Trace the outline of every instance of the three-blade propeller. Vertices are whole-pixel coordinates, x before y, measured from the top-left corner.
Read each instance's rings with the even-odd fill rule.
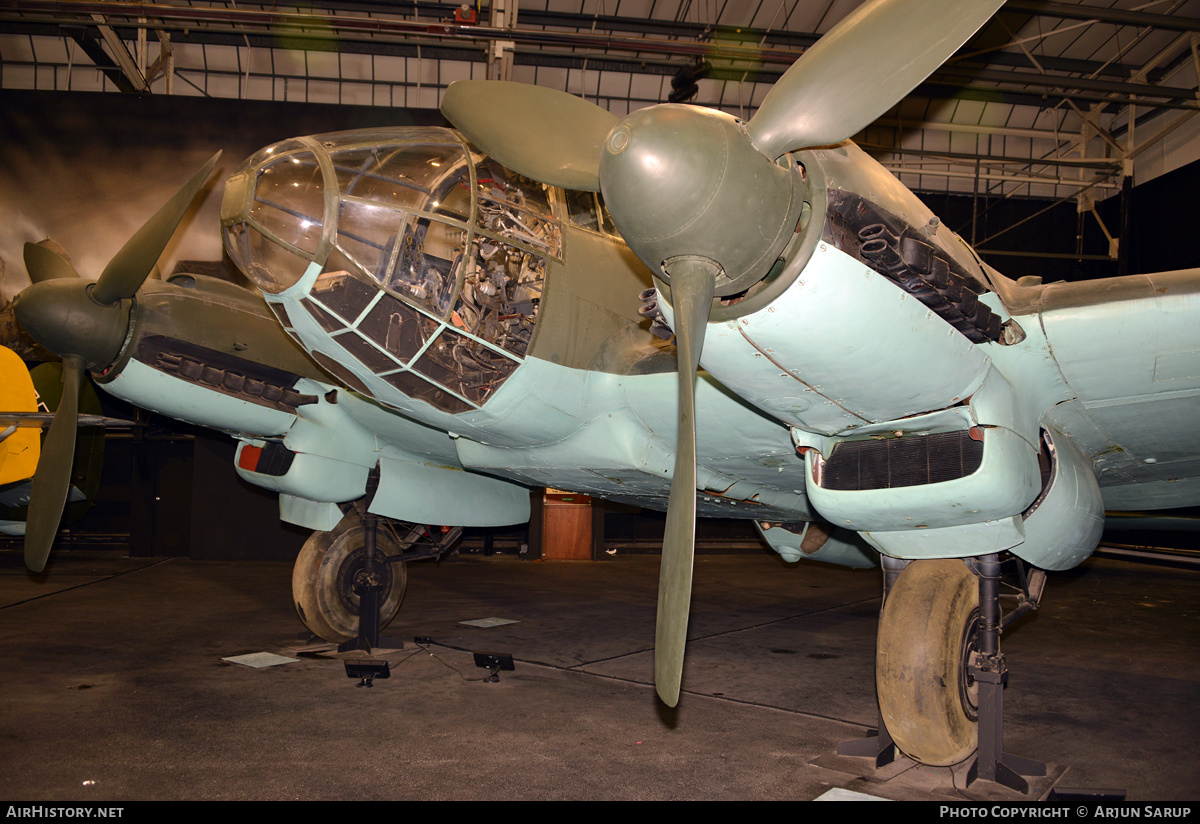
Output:
[[[964,44],[1002,6],[1002,0],[870,0],[844,19],[794,63],[767,95],[757,113],[743,127],[720,115],[691,107],[664,104],[635,112],[619,122],[597,106],[563,92],[514,84],[463,81],[449,87],[442,113],[462,132],[501,163],[529,177],[553,185],[602,192],[616,226],[635,252],[670,289],[680,373],[677,448],[661,567],[654,678],[660,699],[672,707],[678,702],[690,601],[695,525],[695,379],[713,298],[740,292],[767,273],[795,227],[802,184],[774,161],[791,151],[843,142],[886,112]]]
[[[31,487],[24,546],[24,562],[32,572],[41,572],[45,567],[59,524],[69,491],[76,443],[79,389],[84,369],[83,359],[75,355],[64,355],[62,359],[62,373],[63,389],[60,401],[42,447],[42,453]]]
[[[13,305],[17,320],[34,339],[62,357],[63,396],[48,430],[31,489],[24,548],[25,565],[34,573],[44,570],[69,492],[77,429],[79,388],[86,369],[107,366],[119,353],[129,322],[129,304],[149,275],[198,192],[212,172],[221,153],[216,154],[133,235],[110,261],[95,284],[81,279],[67,260],[53,250],[39,244],[25,244],[24,259],[32,284],[18,295]]]
[[[33,283],[38,283],[50,280],[78,278],[78,274],[69,261],[54,250],[43,244],[25,243],[23,251],[23,257],[28,275]]]
[[[671,277],[679,375],[679,402],[676,453],[660,567],[655,647],[655,684],[659,695],[668,706],[675,706],[678,701],[686,643],[693,569],[696,519],[696,463],[695,376],[698,370],[713,293],[715,279],[711,266],[701,259],[685,259],[672,267]]]

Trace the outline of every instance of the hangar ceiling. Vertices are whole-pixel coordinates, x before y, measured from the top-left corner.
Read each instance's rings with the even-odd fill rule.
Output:
[[[446,86],[456,79],[498,77],[559,88],[585,97],[620,115],[680,93],[689,101],[749,118],[779,75],[822,34],[861,4],[861,0],[492,0],[470,4],[424,0],[313,0],[305,3],[179,0],[152,3],[87,0],[0,0],[0,88],[160,94],[435,109]],[[1011,0],[951,61],[855,139],[916,191],[1076,201],[1082,210],[1120,190],[1124,174],[1139,182],[1200,158],[1200,0]]]

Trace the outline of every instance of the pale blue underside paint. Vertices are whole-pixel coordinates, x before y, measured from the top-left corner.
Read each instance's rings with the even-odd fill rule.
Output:
[[[1072,568],[1087,558],[1098,544],[1104,527],[1104,505],[1091,462],[1075,444],[1061,432],[1052,432],[1051,436],[1056,459],[1048,493],[1038,502],[1033,512],[1025,517],[1023,525],[1025,540],[1013,549],[1014,554],[1043,569],[1060,570]]]
[[[958,479],[933,484],[855,491],[841,491],[822,488],[810,482],[809,497],[817,511],[835,526],[870,532],[957,526],[1008,517],[1019,513],[1034,500],[1041,486],[1036,456],[1025,441],[1010,430],[996,427],[984,430],[983,461],[976,472]],[[816,461],[811,452],[808,460]]]
[[[793,563],[802,559],[820,561],[853,568],[867,568],[878,565],[876,552],[859,537],[852,532],[837,532],[829,536],[823,545],[815,552],[805,553],[800,546],[809,528],[808,524],[799,534],[774,526],[764,530],[761,524],[756,521],[755,526],[759,534],[784,560]]]
[[[528,484],[554,486],[656,508],[665,508],[673,469],[676,422],[677,373],[622,376],[566,369],[542,362],[540,371],[558,371],[586,377],[587,387],[575,396],[583,401],[574,414],[592,421],[559,440],[531,447],[514,448],[483,443],[464,436],[456,440],[457,453],[463,465],[519,479]],[[804,498],[803,464],[792,447],[787,429],[734,398],[705,375],[697,383],[697,436],[699,508],[704,515],[727,517],[799,518],[813,516]],[[509,383],[523,379],[520,369]]]
[[[442,525],[471,526],[511,525],[528,522],[530,515],[530,492],[528,488],[499,479],[454,468],[421,462],[403,461],[385,457],[381,459],[379,489],[369,508],[371,512],[404,521]]]
[[[1154,297],[1050,311],[1041,316],[1053,354],[1077,400],[1054,409],[1047,418],[1073,439],[1095,462],[1107,509],[1180,507],[1200,504],[1200,364],[1200,295],[1156,289]]]
[[[909,559],[965,557],[1000,552],[1016,546],[1024,540],[1023,525],[1019,516],[997,520],[936,528],[861,533],[863,538],[882,553],[895,557]]]
[[[948,407],[970,394],[982,380],[989,360],[987,355],[918,301],[858,261],[822,242],[793,286],[765,309],[733,321],[708,325],[701,365],[730,389],[786,422],[809,432],[832,435],[870,423],[889,421]]]
[[[343,516],[340,508],[335,503],[319,502],[297,497],[282,492],[279,496],[280,517],[282,521],[316,531],[331,531],[336,526]]]
[[[281,434],[289,429],[294,419],[293,414],[241,400],[175,377],[131,359],[121,373],[111,381],[100,386],[107,391],[142,408],[195,424],[237,435],[245,435],[261,437]]]
[[[235,468],[239,476],[248,482],[264,488],[313,501],[332,503],[345,503],[365,495],[368,467],[311,453],[296,453],[287,472],[279,476],[268,475],[243,469],[235,458]],[[239,447],[238,456],[247,445],[244,441]]]

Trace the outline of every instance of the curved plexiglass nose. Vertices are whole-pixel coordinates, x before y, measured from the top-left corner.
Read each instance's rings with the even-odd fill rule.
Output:
[[[289,140],[262,149],[243,163],[227,180],[221,208],[221,219],[226,247],[234,264],[263,291],[274,294],[284,291],[298,280],[311,262],[322,258],[326,207],[326,186],[321,167],[313,148],[298,140]]]

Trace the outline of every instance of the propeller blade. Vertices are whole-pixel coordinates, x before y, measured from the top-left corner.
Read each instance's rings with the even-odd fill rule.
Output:
[[[72,472],[77,429],[79,388],[83,377],[84,361],[80,356],[68,355],[63,357],[62,368],[63,393],[43,445],[41,458],[32,482],[24,546],[25,565],[34,573],[43,572],[56,535],[69,490]]]
[[[679,401],[676,458],[669,500],[666,528],[661,558],[654,662],[656,692],[665,704],[674,708],[678,702],[686,643],[692,581],[696,512],[696,468],[695,383],[714,291],[718,267],[711,261],[696,256],[678,260],[669,266],[679,373]]]
[[[109,262],[91,292],[92,299],[103,305],[110,305],[124,299],[132,298],[148,277],[197,193],[211,173],[221,153],[219,151],[135,233]]]
[[[503,165],[529,178],[551,185],[576,190],[599,192],[598,170],[603,143],[619,119],[609,112],[579,97],[550,88],[506,81],[457,81],[448,87],[440,107],[443,114],[469,141]]]
[[[799,148],[835,144],[849,138],[887,111],[958,50],[1003,4],[1002,0],[960,0],[951,4],[940,0],[874,0],[859,7],[824,36],[789,68],[767,95],[760,108],[747,125],[747,131],[760,150],[772,159]]]
[[[26,269],[32,283],[38,283],[49,280],[64,278],[79,278],[78,274],[72,265],[61,255],[52,249],[39,243],[24,243],[23,256]]]

